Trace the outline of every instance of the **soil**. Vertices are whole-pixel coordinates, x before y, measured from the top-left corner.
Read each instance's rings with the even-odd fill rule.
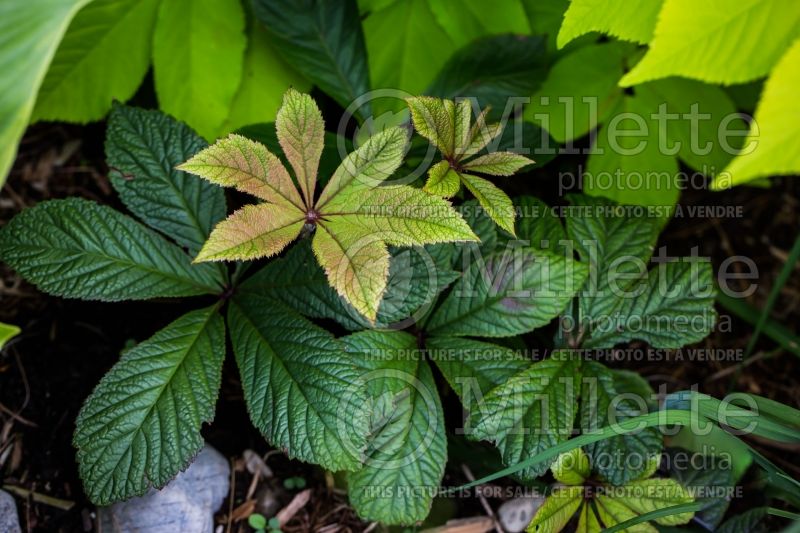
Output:
[[[23,531],[74,532],[92,530],[93,507],[84,496],[78,476],[71,438],[78,409],[103,374],[113,365],[125,343],[142,340],[196,304],[185,299],[115,304],[68,300],[45,296],[0,264],[0,321],[18,324],[24,332],[0,353],[0,473],[5,484],[31,492],[17,498]],[[671,220],[661,239],[673,255],[688,254],[692,246],[699,246],[699,254],[711,257],[716,267],[732,254],[751,257],[759,267],[758,288],[748,302],[761,308],[800,228],[800,181],[779,178],[771,189],[741,187],[727,192],[687,191],[681,205],[741,206],[741,218],[682,217]],[[243,466],[242,454],[247,448],[264,455],[270,448],[248,419],[234,363],[227,358],[215,423],[203,429],[204,438],[233,461],[235,478],[230,501],[217,516],[225,531],[249,531],[245,518],[253,498],[266,487],[293,476],[304,477],[312,491],[311,502],[285,527],[284,531],[363,531],[371,527],[356,517],[335,481],[320,470],[273,453],[268,460],[276,479],[252,483],[252,476]],[[8,182],[0,193],[0,226],[21,210],[44,200],[77,195],[120,207],[107,179],[102,147],[103,124],[75,127],[46,124],[29,129]],[[638,371],[656,387],[664,382],[670,392],[698,384],[700,391],[720,397],[732,390],[756,393],[799,407],[800,395],[797,379],[800,360],[762,336],[743,372],[736,373],[736,361],[623,361],[616,365]],[[477,476],[492,469],[496,459],[483,446],[452,444],[450,466],[444,484],[455,485],[467,481],[460,462],[467,460]],[[793,330],[800,324],[800,276],[796,271],[782,290],[773,317]],[[742,320],[731,318],[729,332],[716,332],[701,344],[705,347],[743,349],[754,329]],[[514,191],[539,196],[552,203],[561,203],[552,164],[536,171],[535,188]],[[799,478],[800,468],[781,450],[756,441],[757,449]],[[446,514],[461,517],[481,513],[478,500],[463,500]],[[461,413],[452,394],[444,394],[447,413]],[[281,491],[280,503],[284,506],[296,491]],[[758,489],[745,478],[746,491]]]

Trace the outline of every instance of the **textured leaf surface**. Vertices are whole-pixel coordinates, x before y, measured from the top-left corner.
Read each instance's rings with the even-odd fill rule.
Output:
[[[132,96],[141,83],[150,65],[151,37],[159,4],[158,0],[94,0],[81,10],[72,22],[54,57],[38,95],[31,121],[58,120],[83,123],[103,118],[115,100],[126,101]]]
[[[105,146],[112,184],[127,208],[149,225],[188,248],[191,253],[196,253],[202,246],[215,224],[225,217],[226,211],[224,192],[213,185],[176,169],[178,165],[205,147],[206,143],[187,126],[159,112],[124,106],[116,106],[109,115]]]
[[[530,196],[521,196],[513,199],[518,214],[516,225],[517,238],[527,242],[527,246],[534,248],[556,252],[561,252],[564,248],[563,242],[566,238],[566,233],[560,219],[552,208],[537,198]]]
[[[195,259],[195,262],[227,260],[247,260],[276,255],[298,236],[305,222],[304,213],[293,207],[285,207],[281,205],[263,203],[263,204],[244,206],[217,225]]]
[[[452,289],[447,298],[432,316],[428,324],[428,330],[438,335],[501,337],[521,334],[543,326],[560,313],[582,285],[587,272],[586,267],[570,259],[547,252],[528,249],[518,249],[514,251],[493,253],[484,261],[474,262]]]
[[[239,135],[233,134],[218,141],[179,166],[181,170],[192,173],[220,186],[234,187],[239,190],[290,210],[293,206],[298,211],[303,210],[304,204],[290,176],[280,160],[262,144]]]
[[[622,95],[617,84],[623,73],[624,63],[627,47],[623,43],[610,42],[603,44],[583,47],[568,54],[558,60],[550,70],[540,90],[535,93],[524,112],[525,119],[542,126],[560,144],[583,136],[609,117]],[[586,98],[596,99],[596,111],[592,109]]]
[[[628,493],[616,499],[638,514],[641,514],[677,505],[694,502],[694,500],[687,490],[673,479],[652,478],[632,482],[627,485]],[[694,512],[689,512],[657,518],[656,522],[662,525],[678,525],[688,523],[693,516]]]
[[[664,0],[646,0],[638,2],[616,2],[612,0],[572,0],[564,16],[564,21],[558,34],[558,45],[560,49],[576,38],[588,33],[596,31],[609,34],[620,39],[633,41],[640,44],[646,44],[651,40],[661,6]]]
[[[255,0],[254,5],[255,15],[267,29],[278,51],[290,65],[332,97],[344,108],[370,90],[369,73],[363,33],[355,0],[277,0]]]
[[[623,503],[621,499],[614,498],[604,495],[598,495],[595,499],[596,507],[599,517],[607,528],[637,517],[637,513]],[[632,533],[657,533],[657,530],[648,523],[642,523],[626,530]]]
[[[564,528],[575,513],[579,508],[583,500],[583,487],[578,486],[576,487],[566,487],[557,489],[552,495],[548,496],[543,505],[539,508],[527,530],[532,533],[558,533]]]
[[[586,361],[583,365],[583,379],[580,410],[580,424],[584,433],[591,433],[612,424],[618,424],[630,418],[647,413],[642,408],[650,398],[643,397],[642,392],[629,390],[616,381],[613,373],[600,363],[595,361]],[[662,438],[657,429],[646,428],[637,432],[620,435],[599,441],[584,448],[590,458],[594,471],[614,485],[621,485],[639,477],[646,471],[649,459],[661,453]]]
[[[422,359],[415,336],[400,332],[360,332],[343,339],[349,356],[361,367],[372,409],[370,424],[370,444],[366,451],[365,467],[348,475],[348,486],[350,501],[360,516],[368,520],[375,520],[388,524],[412,524],[425,519],[430,510],[432,501],[442,479],[447,458],[447,448],[443,413],[435,381],[427,362]],[[386,491],[376,495],[376,489]]]
[[[57,296],[107,301],[139,300],[157,297],[184,296],[218,292],[222,289],[217,272],[212,265],[191,265],[190,258],[175,245],[132,219],[108,207],[84,199],[73,198],[44,202],[21,212],[0,231],[0,248],[3,260],[23,277],[43,291]]]
[[[691,0],[665,0],[648,53],[620,82],[624,87],[655,79],[674,75],[698,79],[709,82],[727,84],[747,82],[766,75],[800,32],[800,10],[794,0],[721,0],[699,4]],[[744,38],[751,31],[758,31],[763,38],[755,40]]]
[[[228,316],[231,338],[251,419],[272,445],[284,449],[290,457],[318,464],[330,470],[357,470],[361,464],[361,456],[367,444],[368,422],[367,399],[358,368],[345,356],[343,344],[328,333],[274,300],[253,294],[237,294],[230,305]]]
[[[34,105],[36,96],[60,41],[73,17],[89,0],[37,0],[29,2],[4,2],[0,8],[0,64],[3,74],[0,80],[0,187],[4,182],[16,155],[18,143],[28,124]]]
[[[324,124],[320,110],[308,94],[302,94],[295,90],[290,88],[284,96],[283,104],[279,110],[276,121],[277,136],[284,154],[293,168],[297,180],[305,199],[305,205],[311,206],[313,202],[318,168],[324,144]]]
[[[554,477],[558,482],[568,485],[580,485],[590,476],[590,466],[588,458],[581,448],[574,448],[573,450],[559,455],[551,466],[551,470]]]
[[[597,533],[603,530],[596,513],[590,504],[586,503],[581,508],[579,512],[579,519],[577,529],[577,533]]]
[[[437,163],[430,168],[428,172],[428,179],[425,184],[424,190],[432,194],[446,198],[450,198],[456,195],[460,189],[461,180],[457,172],[451,168],[449,162],[443,160]]]
[[[720,189],[747,182],[757,178],[773,175],[788,175],[800,173],[800,134],[798,130],[800,122],[794,118],[800,116],[800,101],[797,97],[797,88],[800,81],[800,70],[797,66],[800,62],[800,39],[797,39],[775,67],[765,85],[762,97],[755,114],[755,120],[760,132],[752,131],[745,141],[745,147],[754,141],[758,143],[752,152],[738,155],[725,170],[727,175],[718,176],[713,184],[714,188]]]
[[[694,465],[688,468],[681,468],[676,465],[675,459],[686,455],[685,449],[675,449],[665,450],[668,454],[669,476],[688,489],[689,493],[695,495],[695,501],[702,503],[702,507],[695,514],[694,519],[711,531],[718,528],[729,507],[730,500],[723,495],[735,485],[733,467],[722,462],[709,460],[708,456],[693,454],[689,456],[696,461]]]
[[[454,152],[455,128],[455,113],[456,107],[453,102],[429,96],[421,96],[406,99],[408,105],[415,130],[423,137],[427,139],[446,156],[452,156]],[[446,102],[450,104],[448,110]]]
[[[488,392],[477,406],[469,411],[469,429],[465,430],[470,439],[492,441],[498,448],[506,465],[513,465],[568,439],[572,435],[573,424],[578,408],[577,398],[580,384],[580,362],[564,356],[538,362]],[[541,475],[549,468],[549,463],[541,463],[520,470],[516,474],[524,478],[533,478]]]
[[[102,505],[144,494],[151,485],[159,489],[186,467],[203,446],[200,430],[202,424],[213,419],[225,350],[225,328],[221,316],[212,307],[186,314],[151,337],[123,354],[119,362],[105,375],[84,405],[77,419],[74,443],[78,449],[79,470],[87,493],[93,504]]]
[[[467,188],[475,197],[491,219],[495,221],[499,227],[514,235],[515,231],[514,226],[515,212],[512,201],[503,191],[487,180],[470,174],[462,173],[460,175],[464,184]]]
[[[212,140],[220,133],[229,113],[241,79],[246,45],[244,10],[238,0],[163,0],[160,5],[155,33],[153,37],[153,61],[155,86],[160,108],[187,123],[206,139]]]
[[[511,152],[493,152],[488,154],[477,157],[464,164],[464,168],[472,172],[478,172],[498,176],[510,176],[514,174],[522,168],[530,164],[534,163],[534,161],[522,155]]]

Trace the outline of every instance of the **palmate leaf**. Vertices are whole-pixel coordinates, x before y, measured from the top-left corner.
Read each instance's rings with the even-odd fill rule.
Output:
[[[447,451],[444,418],[435,381],[428,363],[422,357],[415,337],[403,332],[372,332],[356,333],[343,339],[349,356],[360,366],[372,409],[370,424],[370,444],[366,451],[364,467],[348,475],[348,489],[350,501],[362,518],[379,521],[388,524],[413,524],[424,519],[429,513],[432,501],[442,479],[447,458]]]
[[[226,209],[224,191],[203,180],[175,168],[206,146],[206,142],[187,126],[158,111],[116,105],[109,115],[105,146],[112,184],[127,208],[146,223],[195,253],[200,250],[215,224],[225,217]]]
[[[203,446],[199,427],[213,418],[225,351],[225,332],[224,323],[215,306],[186,314],[143,342],[123,354],[120,360],[102,380],[83,406],[77,420],[74,438],[81,477],[90,500],[98,506],[144,494],[151,485],[159,489],[186,467]]]
[[[391,128],[374,135],[341,162],[316,202],[312,204],[318,166],[324,144],[324,130],[320,112],[311,98],[289,89],[278,115],[277,136],[301,186],[305,200],[302,206],[297,205],[297,191],[292,192],[291,178],[278,159],[259,143],[233,136],[204,150],[180,167],[216,183],[235,186],[266,199],[266,204],[245,207],[218,225],[196,260],[252,259],[277,254],[298,235],[305,224],[315,227],[313,249],[332,287],[373,324],[376,320],[379,305],[386,288],[389,265],[388,245],[408,246],[478,239],[447,201],[407,186],[384,183],[401,165],[408,141],[405,131],[399,127]]]
[[[566,485],[580,485],[590,476],[590,464],[588,458],[580,447],[559,455],[551,466],[551,470],[554,477],[557,481]]]
[[[64,297],[106,301],[139,300],[161,297],[188,296],[221,292],[223,283],[222,273],[211,265],[192,265],[189,257],[178,247],[139,223],[113,209],[84,199],[71,198],[44,202],[25,210],[9,222],[0,232],[0,258],[43,292]]]
[[[251,419],[272,445],[285,449],[290,456],[318,464],[330,470],[357,470],[361,465],[361,456],[367,444],[368,422],[367,398],[363,385],[359,380],[361,374],[353,362],[344,356],[344,346],[330,334],[274,300],[254,294],[240,293],[231,301],[228,314],[232,342]]]
[[[511,199],[501,190],[487,180],[467,173],[466,171],[484,173],[499,176],[509,176],[533,161],[524,156],[511,152],[493,152],[468,160],[502,132],[498,125],[489,126],[485,124],[486,109],[479,115],[475,123],[471,125],[472,109],[469,99],[462,99],[457,102],[450,100],[423,96],[407,99],[413,123],[418,133],[427,139],[439,149],[445,159],[432,167],[425,188],[427,192],[444,197],[454,196],[458,192],[460,180],[484,208],[491,219],[513,236],[515,215]]]
[[[535,514],[531,523],[528,527],[527,531],[533,533],[558,533],[564,528],[581,505],[583,501],[584,489],[582,486],[566,486],[568,487],[559,488],[550,496],[545,501]]]

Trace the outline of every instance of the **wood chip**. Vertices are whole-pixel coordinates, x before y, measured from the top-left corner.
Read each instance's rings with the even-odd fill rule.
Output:
[[[309,502],[311,494],[311,489],[305,489],[294,496],[292,500],[288,505],[278,512],[277,517],[282,527],[292,519],[297,512],[301,509]]]

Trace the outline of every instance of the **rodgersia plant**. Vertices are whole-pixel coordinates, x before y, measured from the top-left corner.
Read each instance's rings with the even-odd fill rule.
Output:
[[[213,419],[228,336],[235,357],[250,418],[270,443],[291,457],[347,473],[351,502],[362,518],[407,525],[426,518],[447,462],[447,435],[433,364],[464,404],[466,437],[493,442],[506,465],[514,465],[581,432],[606,425],[610,404],[623,420],[648,410],[635,402],[612,402],[618,393],[650,394],[649,386],[641,378],[583,358],[577,347],[606,348],[635,338],[670,349],[701,339],[715,322],[709,264],[680,261],[646,272],[620,260],[629,255],[646,263],[657,237],[659,224],[630,216],[610,202],[578,195],[570,200],[579,210],[562,221],[541,201],[528,197],[515,199],[527,214],[515,224],[511,201],[496,186],[470,173],[510,174],[531,161],[516,154],[489,155],[484,147],[500,130],[479,116],[474,125],[464,104],[438,100],[410,100],[414,125],[443,152],[443,161],[434,165],[425,190],[391,181],[403,161],[408,135],[401,127],[375,134],[346,157],[331,176],[318,176],[319,161],[337,156],[325,150],[322,116],[311,97],[289,90],[276,120],[279,155],[245,136],[233,135],[208,147],[191,129],[158,112],[117,106],[110,115],[106,147],[112,183],[134,218],[84,199],[53,200],[23,211],[0,232],[1,259],[45,292],[66,297],[108,301],[205,296],[208,300],[124,353],[87,400],[78,418],[74,441],[87,495],[98,505],[129,498],[166,484],[202,447],[201,426]],[[594,475],[610,484],[624,484],[643,476],[641,468],[593,462],[601,454],[657,455],[662,447],[659,433],[646,430],[586,446]],[[558,318],[575,326],[559,330],[551,356],[539,361],[488,339],[524,335]],[[263,201],[226,215],[226,199],[220,185],[234,187]],[[241,262],[280,254],[251,275],[239,265],[230,271],[222,260]],[[477,199],[455,208],[444,197],[455,196],[462,181]],[[516,472],[523,481],[545,474],[549,464],[539,463]],[[331,319],[349,333],[338,338],[311,320]],[[676,326],[675,316],[699,320],[699,326],[685,332]],[[422,124],[418,106],[424,104],[437,120]],[[603,285],[608,278],[620,281],[625,297]],[[644,314],[656,320],[633,327],[631,320]],[[666,280],[672,291],[659,292],[659,280]],[[317,179],[328,180],[318,195]]]

